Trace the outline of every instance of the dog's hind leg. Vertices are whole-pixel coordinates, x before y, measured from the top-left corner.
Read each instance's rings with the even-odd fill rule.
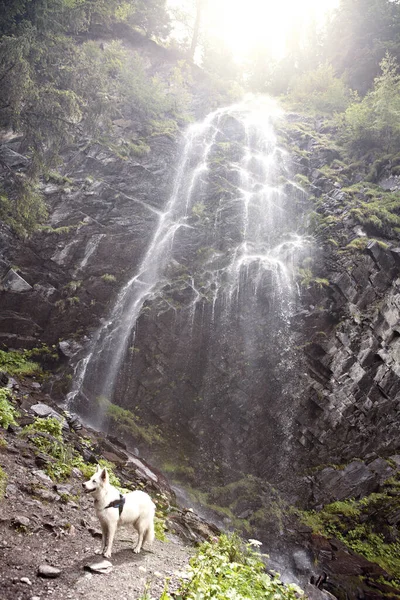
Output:
[[[146,526],[147,524],[140,523],[135,526],[135,528],[137,531],[138,535],[138,539],[135,547],[134,550],[135,553],[139,553],[142,547],[143,542],[146,531]]]
[[[147,546],[151,546],[154,540],[155,535],[154,534],[154,524],[152,520],[151,520],[145,532],[144,537],[143,543],[147,543]]]
[[[107,530],[106,544],[102,554],[105,558],[109,558],[111,557],[113,542],[117,528],[117,523],[108,523]]]

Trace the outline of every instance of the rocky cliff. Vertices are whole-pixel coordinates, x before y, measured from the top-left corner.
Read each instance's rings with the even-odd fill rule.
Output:
[[[72,388],[73,407],[90,421],[110,427],[133,445],[152,453],[163,466],[192,486],[208,489],[207,503],[229,506],[225,516],[245,529],[277,533],[284,523],[270,524],[282,510],[282,497],[304,509],[388,491],[385,482],[392,479],[390,507],[384,526],[385,543],[398,543],[399,511],[395,492],[400,463],[397,433],[399,414],[399,301],[400,261],[393,198],[399,189],[394,163],[349,165],[335,141],[335,132],[321,120],[286,114],[276,125],[278,140],[269,121],[265,132],[252,111],[235,107],[218,111],[184,137],[164,131],[137,145],[138,124],[124,119],[115,120],[112,141],[84,139],[63,152],[63,165],[40,185],[49,208],[49,226],[26,240],[19,240],[6,225],[1,225],[1,301],[0,339],[6,348],[34,348],[52,374],[46,385],[48,393],[61,403]],[[4,133],[0,152],[2,175],[24,171],[26,160],[20,152],[18,136]],[[108,368],[116,347],[122,361],[112,373]],[[120,338],[110,320],[116,305],[123,307],[116,314]],[[128,317],[126,289],[135,292]]]

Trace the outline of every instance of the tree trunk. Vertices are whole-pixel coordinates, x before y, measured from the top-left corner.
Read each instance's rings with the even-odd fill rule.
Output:
[[[196,0],[196,14],[190,51],[189,52],[190,59],[193,61],[196,48],[197,48],[200,29],[201,15],[205,4],[205,0]]]

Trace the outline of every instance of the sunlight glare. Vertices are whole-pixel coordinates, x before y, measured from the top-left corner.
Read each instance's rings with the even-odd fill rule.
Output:
[[[221,40],[225,46],[231,50],[235,61],[241,62],[252,49],[258,46],[266,47],[275,58],[281,58],[285,52],[292,31],[295,27],[302,35],[306,35],[307,28],[313,21],[319,27],[330,11],[338,6],[339,0],[245,0],[208,0],[203,19],[203,25],[207,32],[217,39]]]

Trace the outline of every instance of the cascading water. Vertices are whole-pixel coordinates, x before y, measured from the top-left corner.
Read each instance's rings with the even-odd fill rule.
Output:
[[[142,261],[122,290],[107,321],[93,337],[90,350],[77,366],[73,388],[69,395],[70,402],[80,393],[93,400],[101,396],[125,406],[151,412],[159,421],[187,428],[207,452],[222,460],[236,460],[246,468],[237,451],[238,444],[244,444],[258,473],[262,473],[266,451],[260,450],[260,435],[268,444],[283,445],[290,437],[290,408],[278,412],[277,407],[285,395],[293,366],[293,338],[289,325],[297,303],[296,266],[310,251],[310,243],[300,234],[298,200],[306,195],[290,183],[290,158],[277,144],[273,123],[280,113],[270,99],[254,99],[212,112],[203,122],[190,126],[186,133],[172,192]],[[203,443],[204,431],[216,437]],[[252,435],[255,424],[264,429]]]

